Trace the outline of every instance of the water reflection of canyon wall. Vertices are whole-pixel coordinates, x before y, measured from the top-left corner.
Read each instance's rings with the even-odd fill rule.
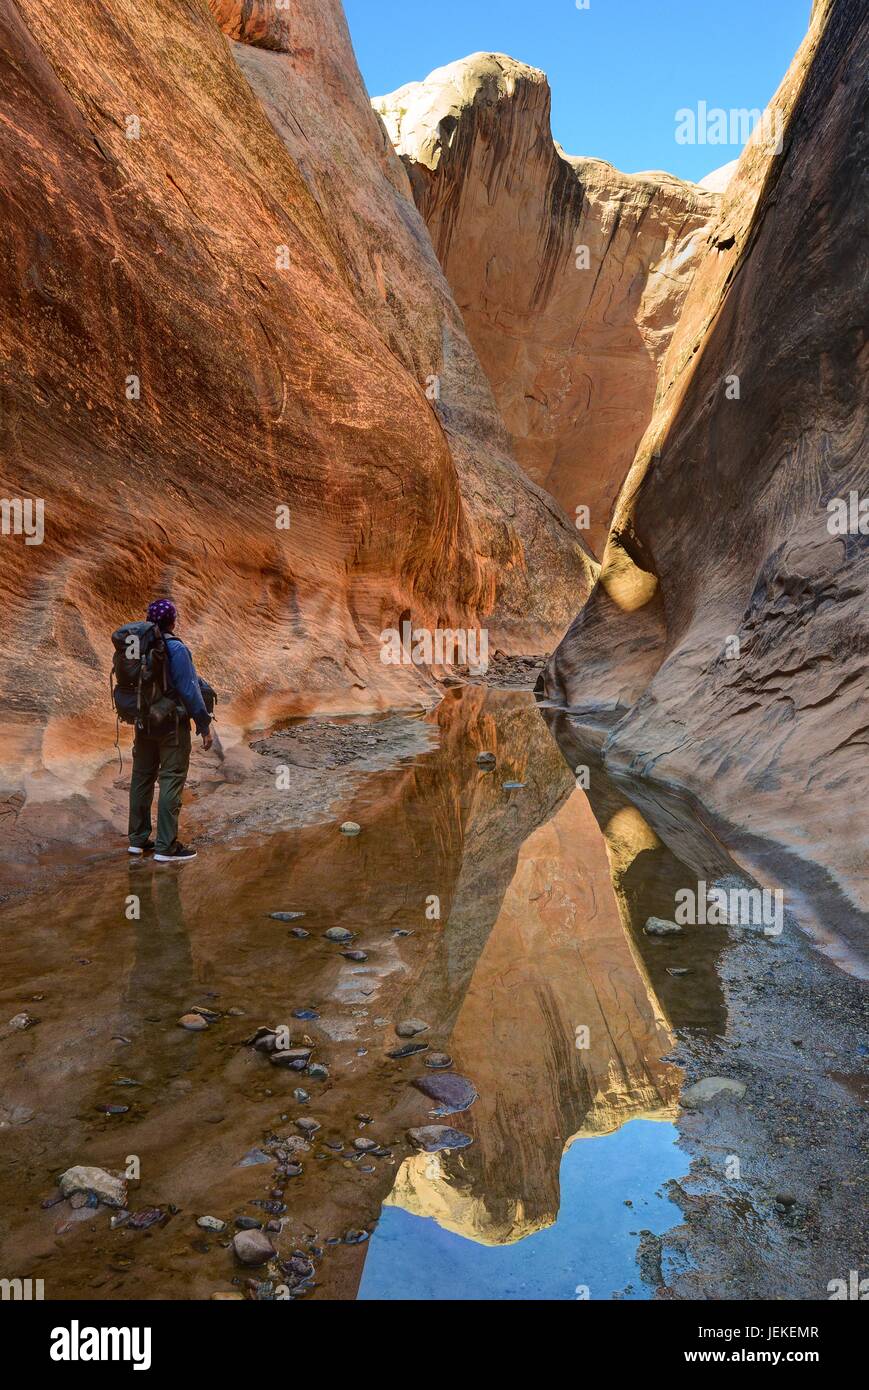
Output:
[[[614,894],[606,838],[529,695],[453,691],[432,715],[440,746],[389,772],[370,775],[335,815],[359,821],[363,833],[349,840],[331,823],[216,848],[171,878],[152,865],[111,865],[65,881],[62,889],[7,907],[2,932],[6,968],[0,992],[9,1017],[39,993],[39,1026],[0,1039],[4,1107],[30,1106],[30,1122],[3,1129],[7,1161],[0,1183],[4,1268],[25,1274],[39,1264],[53,1296],[207,1298],[237,1273],[219,1241],[191,1255],[198,1214],[251,1214],[250,1201],[269,1195],[272,1168],[234,1166],[251,1145],[292,1130],[294,1078],[240,1044],[256,1025],[288,1022],[296,1042],[307,1033],[331,1073],[327,1082],[308,1083],[321,1139],[353,1140],[360,1111],[374,1117],[365,1134],[392,1147],[401,1174],[385,1159],[367,1176],[355,1165],[306,1157],[303,1175],[285,1191],[287,1246],[373,1224],[390,1192],[480,1240],[508,1241],[555,1219],[562,1148],[577,1135],[605,1132],[634,1115],[672,1114],[677,1074],[659,1061],[671,1037],[641,942],[625,930],[623,895]],[[419,1059],[391,1061],[395,1022],[411,1014],[428,1021],[430,1047],[446,1049],[479,1090],[479,1101],[455,1122],[475,1137],[461,1164],[453,1154],[434,1170],[411,1158],[404,1130],[429,1121],[431,1105],[409,1082],[425,1071]],[[54,1174],[79,1161],[117,1170],[131,1152],[142,1160],[142,1182],[131,1205],[177,1205],[174,1219],[147,1232],[147,1256],[130,1231],[107,1232],[102,1214],[57,1236],[58,1209],[39,1209]],[[318,1298],[354,1296],[366,1247],[330,1246],[318,1271]],[[177,1028],[179,1015],[198,1004],[245,1011],[197,1036]],[[338,924],[354,930],[368,960],[348,961],[321,934]],[[266,914],[285,908],[304,911],[310,938],[296,941]],[[141,897],[141,919],[128,922],[123,907],[131,892]],[[131,1109],[110,1120],[96,1110],[120,1097]],[[497,755],[494,773],[480,771],[475,756],[484,749]],[[295,1023],[293,1011],[313,1006],[319,1018]],[[426,901],[440,898],[440,919],[426,919]],[[118,1075],[140,1082],[136,1089],[113,1090]],[[589,1028],[589,1047],[578,1050],[576,1028]],[[117,1265],[121,1245],[133,1268]]]

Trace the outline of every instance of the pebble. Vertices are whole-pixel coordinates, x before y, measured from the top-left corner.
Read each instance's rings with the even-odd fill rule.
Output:
[[[345,1233],[344,1240],[346,1244],[358,1244],[366,1242],[369,1238],[369,1232],[362,1230],[350,1230]]]
[[[667,973],[672,977],[676,978],[683,977],[691,973],[690,968],[667,967]]]
[[[279,1049],[270,1053],[269,1060],[272,1065],[297,1070],[302,1070],[307,1066],[312,1052],[312,1048],[298,1047]]]
[[[303,1104],[310,1101],[310,1096],[308,1092],[301,1088],[296,1088],[293,1092],[293,1096],[296,1101]]]
[[[240,1230],[245,1231],[262,1230],[262,1222],[253,1217],[243,1216],[235,1217],[234,1225]]]
[[[419,1019],[412,1018],[401,1021],[396,1027],[395,1031],[398,1036],[402,1038],[412,1038],[418,1034],[428,1031],[430,1025]]]
[[[206,1019],[197,1013],[188,1013],[181,1017],[178,1021],[179,1026],[189,1031],[203,1031],[208,1029],[209,1025]]]
[[[154,1207],[140,1210],[130,1217],[129,1225],[136,1229],[146,1229],[166,1219],[168,1214],[160,1208]]]
[[[313,1134],[321,1128],[321,1123],[312,1118],[303,1117],[295,1121],[296,1127],[304,1134]]]
[[[26,1012],[21,1012],[9,1020],[8,1026],[21,1031],[26,1030],[39,1022]]]
[[[312,1078],[322,1080],[328,1079],[330,1074],[328,1068],[324,1065],[320,1063],[309,1064],[307,1070],[307,1074]]]
[[[253,1148],[240,1160],[234,1166],[242,1167],[253,1166],[266,1163],[270,1163],[272,1159],[271,1155],[258,1148]]]
[[[295,921],[302,918],[306,915],[304,912],[296,911],[276,911],[268,914],[270,919],[282,922],[288,922]]]
[[[682,927],[673,921],[652,916],[647,919],[644,928],[645,934],[652,936],[662,936],[682,933]]]
[[[293,1012],[293,1017],[300,1020],[316,1020],[320,1017],[319,1013],[312,1009],[300,1009]]]
[[[353,1142],[354,1149],[361,1153],[369,1153],[380,1148],[380,1145],[375,1141],[364,1138],[356,1138]]]
[[[218,1233],[226,1230],[226,1222],[215,1217],[206,1215],[197,1219],[197,1224],[200,1228]]]
[[[490,767],[495,765],[497,760],[495,754],[489,751],[482,751],[477,755],[476,760],[477,765],[482,766]]]
[[[232,1245],[234,1253],[240,1263],[250,1266],[259,1266],[274,1258],[276,1251],[269,1236],[260,1230],[241,1230],[233,1238]]]
[[[387,1053],[387,1056],[393,1059],[400,1060],[420,1053],[428,1050],[428,1045],[424,1043],[415,1043],[411,1042],[392,1050]]]
[[[363,962],[367,960],[368,956],[366,952],[358,949],[342,951],[341,955],[346,959],[356,962]]]
[[[425,1060],[426,1067],[436,1070],[446,1069],[452,1065],[452,1058],[448,1054],[441,1052],[433,1052]]]
[[[509,781],[502,783],[505,790],[516,790],[525,788],[526,784],[527,783],[515,781]]]
[[[302,928],[293,928],[288,934],[296,939],[308,939],[310,935],[308,931]]]
[[[457,1074],[444,1072],[444,1073],[419,1077],[412,1084],[425,1095],[439,1103],[437,1113],[444,1116],[465,1111],[471,1106],[478,1097],[478,1093],[472,1083],[466,1078]]]
[[[340,828],[342,834],[350,836],[354,836],[359,834],[361,830],[361,826],[357,823],[352,821],[347,821],[342,824]]]
[[[411,1143],[416,1147],[430,1153],[468,1147],[473,1141],[471,1136],[444,1125],[429,1125],[410,1129],[406,1133]]]
[[[327,930],[324,934],[326,939],[333,942],[344,943],[352,941],[354,934],[345,928],[338,927],[334,927]]]

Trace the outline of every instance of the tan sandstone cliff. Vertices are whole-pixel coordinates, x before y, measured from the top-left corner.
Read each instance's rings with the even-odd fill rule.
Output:
[[[427,627],[489,625],[496,642],[534,645],[558,637],[591,573],[576,532],[509,459],[504,432],[394,155],[363,94],[338,4],[216,6],[231,32],[250,34],[294,21],[306,42],[292,54],[248,51],[277,64],[267,79],[296,89],[300,107],[280,117],[308,127],[295,150],[276,132],[250,83],[205,0],[73,4],[2,0],[0,347],[0,489],[3,499],[44,503],[43,543],[6,533],[0,543],[2,780],[10,809],[86,787],[109,750],[114,726],[108,700],[109,633],[157,592],[172,591],[201,667],[224,695],[223,716],[241,730],[275,715],[318,708],[365,709],[432,698],[432,681],[418,670],[381,664],[379,634],[405,614]],[[426,377],[442,374],[441,408],[425,396]],[[532,562],[551,569],[554,581],[531,577]]]
[[[829,867],[845,900],[868,907],[863,850],[853,817],[869,790],[866,587],[869,576],[869,543],[857,524],[842,534],[834,518],[836,504],[869,495],[865,426],[865,206],[866,144],[860,111],[865,100],[869,19],[857,0],[816,4],[810,30],[773,102],[785,135],[778,155],[774,121],[756,131],[728,185],[709,255],[698,270],[668,355],[658,407],[619,500],[599,584],[548,666],[546,690],[600,726],[608,763],[686,787],[744,831],[784,839],[801,861],[816,858]]]
[[[589,507],[591,527],[584,533],[598,554],[605,541],[614,502],[652,412],[659,367],[695,269],[705,251],[707,225],[718,203],[717,195],[663,173],[623,174],[602,160],[567,156],[553,141],[550,123],[551,92],[545,74],[501,54],[477,53],[373,102],[409,172],[417,201],[524,468],[576,518],[576,507]]]

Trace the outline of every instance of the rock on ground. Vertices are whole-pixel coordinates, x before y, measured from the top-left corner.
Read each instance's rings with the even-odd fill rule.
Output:
[[[64,1172],[59,1179],[59,1187],[64,1197],[70,1197],[74,1194],[94,1192],[102,1203],[120,1209],[127,1205],[127,1187],[125,1181],[97,1167],[81,1165],[72,1167]]]

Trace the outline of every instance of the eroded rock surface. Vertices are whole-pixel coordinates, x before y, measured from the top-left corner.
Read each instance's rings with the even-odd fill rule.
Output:
[[[289,0],[274,28],[271,5],[209,0],[231,39],[233,56],[308,185],[338,243],[360,306],[379,331],[386,347],[419,383],[447,438],[481,575],[492,642],[511,650],[551,649],[573,616],[572,599],[578,587],[586,592],[595,573],[582,538],[548,495],[532,485],[515,462],[499,410],[413,197],[408,177],[372,107],[355,59],[341,0]]]
[[[373,102],[410,174],[415,196],[522,463],[530,477],[549,490],[573,517],[578,506],[589,506],[591,548],[602,549],[615,499],[652,413],[658,370],[705,243],[706,228],[719,200],[714,194],[660,172],[624,175],[600,159],[568,157],[553,141],[550,123],[551,92],[544,73],[501,54],[477,53]]]
[[[314,37],[343,22],[337,5],[217,7],[229,30],[282,49],[286,23],[304,22],[311,48],[293,31],[293,56],[246,47],[264,61],[305,66],[325,105],[286,116],[310,123],[297,159],[271,123],[207,6],[101,0],[86,7],[25,0],[0,8],[3,53],[0,488],[3,497],[44,503],[44,541],[5,535],[0,551],[4,660],[0,681],[0,784],[22,834],[35,807],[76,793],[80,821],[94,837],[100,821],[85,804],[93,775],[111,753],[114,724],[107,692],[107,633],[139,613],[156,591],[172,590],[200,668],[220,691],[222,723],[244,729],[284,714],[432,700],[437,691],[426,672],[380,661],[380,632],[408,614],[420,626],[466,628],[493,621],[495,640],[523,643],[523,622],[556,636],[589,570],[576,533],[510,461],[501,426],[393,154],[363,95],[329,85],[317,63]],[[352,168],[385,242],[415,265],[402,282],[340,201]],[[325,131],[351,127],[356,106],[366,118],[328,199],[317,174],[337,158],[341,140],[319,147]],[[416,275],[421,302],[429,270],[437,280],[425,309],[427,339],[397,326],[405,291]],[[444,393],[444,417],[425,396],[426,375],[443,371],[472,381],[461,400]],[[395,328],[372,308],[375,281],[394,303]],[[529,579],[531,552],[558,580]],[[274,71],[281,82],[302,84],[288,66]],[[367,281],[357,267],[370,251]]]
[[[862,201],[853,194],[865,181],[866,143],[857,117],[866,75],[867,17],[855,0],[817,4],[809,32],[773,102],[783,129],[782,154],[775,153],[775,121],[757,130],[727,188],[708,257],[695,278],[667,358],[661,398],[618,504],[598,586],[548,666],[546,693],[579,709],[600,728],[608,763],[686,787],[750,834],[779,837],[802,858],[821,861],[850,900],[867,907],[863,837],[855,832],[854,807],[865,802],[869,769],[866,751],[867,641],[866,608],[869,546],[857,529],[839,534],[828,503],[867,495],[863,306]]]

